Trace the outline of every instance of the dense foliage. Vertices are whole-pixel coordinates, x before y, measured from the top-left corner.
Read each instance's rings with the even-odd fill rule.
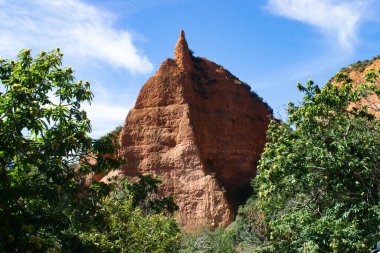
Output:
[[[213,253],[215,252],[224,253],[243,252],[241,253],[262,252],[265,247],[265,238],[266,224],[264,224],[261,213],[257,211],[254,199],[250,198],[245,205],[241,206],[238,214],[234,222],[224,229],[222,227],[215,230],[211,230],[206,228],[195,232],[183,232],[182,243],[180,252],[187,253],[193,252],[204,253]]]
[[[127,249],[137,252],[163,252],[170,248],[175,249],[178,242],[178,227],[172,219],[162,215],[174,211],[176,206],[169,199],[155,200],[150,198],[160,182],[150,177],[143,178],[143,183],[121,183],[130,190],[115,188],[115,184],[88,181],[90,173],[105,173],[120,166],[124,162],[117,154],[117,133],[111,133],[94,142],[87,134],[92,128],[85,112],[81,108],[82,102],[91,102],[92,96],[88,82],[74,82],[73,70],[69,67],[62,68],[62,54],[59,49],[48,53],[42,52],[34,59],[29,50],[25,49],[19,53],[17,61],[0,59],[0,232],[0,252],[121,252]],[[149,203],[155,212],[141,212],[139,207],[141,203]],[[138,192],[129,189],[140,189]],[[149,238],[145,242],[142,238]]]
[[[149,175],[140,176],[139,182],[131,183],[127,180],[123,180],[119,185],[118,189],[112,192],[102,203],[106,217],[101,225],[93,229],[80,234],[80,237],[86,246],[77,251],[82,252],[83,248],[89,250],[89,252],[155,252],[159,253],[172,252],[177,252],[179,248],[180,234],[180,229],[175,220],[167,217],[162,213],[171,214],[178,208],[173,202],[171,198],[158,198],[155,195],[160,180]]]
[[[259,214],[249,220],[261,242],[255,249],[270,252],[369,252],[380,237],[380,121],[367,111],[367,105],[357,109],[355,105],[371,94],[379,96],[379,91],[373,83],[379,83],[379,71],[372,71],[366,75],[367,83],[356,88],[352,88],[352,81],[340,72],[337,76],[337,81],[344,83],[341,89],[329,82],[322,90],[310,80],[305,87],[299,84],[298,87],[305,95],[301,104],[297,106],[290,104],[288,109],[289,119],[285,122],[272,122],[269,127],[268,136],[269,141],[266,146],[259,165],[259,174],[254,181],[258,192],[255,204],[250,208]]]
[[[235,252],[235,231],[230,231],[219,228],[214,231],[208,229],[204,229],[193,233],[189,232],[187,233],[183,233],[182,243],[180,252],[183,253],[231,253]]]

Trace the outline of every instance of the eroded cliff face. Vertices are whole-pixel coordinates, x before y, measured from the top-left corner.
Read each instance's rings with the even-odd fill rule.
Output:
[[[353,81],[354,87],[362,83],[366,83],[365,76],[366,73],[371,70],[380,70],[380,55],[371,60],[367,60],[362,62],[358,62],[347,67],[342,69],[341,71],[346,72]],[[380,102],[377,96],[374,94],[369,96],[369,97],[354,105],[355,107],[368,106],[370,112],[372,112],[378,118],[380,118]],[[379,89],[380,85],[379,79],[376,84]],[[336,85],[340,86],[343,84],[339,83]]]
[[[179,208],[176,217],[186,230],[192,230],[202,227],[225,227],[233,220],[238,205],[245,201],[250,191],[250,179],[255,176],[257,163],[264,147],[266,131],[271,117],[271,109],[259,99],[257,95],[249,91],[241,81],[222,67],[204,58],[196,58],[191,55],[183,31],[181,33],[175,49],[174,59],[166,59],[152,78],[142,87],[134,108],[129,112],[120,135],[121,151],[128,161],[128,165],[119,172],[132,177],[141,174],[150,173],[159,176],[163,182],[161,191],[166,195],[173,195]]]

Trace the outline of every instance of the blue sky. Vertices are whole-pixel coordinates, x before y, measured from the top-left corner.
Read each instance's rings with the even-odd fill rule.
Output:
[[[285,117],[284,108],[288,101],[296,102],[301,98],[294,85],[298,82],[305,83],[309,78],[322,85],[343,67],[360,60],[368,59],[380,54],[380,3],[376,0],[246,0],[239,1],[219,0],[24,0],[0,0],[0,57],[13,59],[21,48],[31,48],[36,55],[41,49],[47,51],[59,47],[65,53],[64,64],[74,67],[76,78],[90,81],[95,98],[91,106],[85,106],[93,125],[93,136],[97,137],[122,124],[129,110],[133,106],[139,90],[149,77],[153,75],[164,59],[173,57],[173,52],[180,30],[185,30],[189,46],[197,56],[205,57],[225,67],[242,80],[250,84],[254,90],[270,104],[278,117]]]

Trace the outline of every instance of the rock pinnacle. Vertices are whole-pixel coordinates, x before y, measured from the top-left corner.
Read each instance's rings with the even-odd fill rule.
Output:
[[[184,31],[182,30],[181,32],[174,51],[174,59],[178,66],[178,67],[184,71],[189,71],[193,70],[194,66],[193,67],[192,57],[186,40]]]
[[[158,196],[172,196],[179,209],[174,215],[185,231],[197,231],[205,227],[215,228],[228,226],[233,220],[239,206],[251,195],[251,180],[256,174],[258,161],[266,143],[266,131],[271,118],[271,109],[255,95],[236,77],[221,66],[204,58],[192,57],[185,38],[185,33],[181,31],[174,53],[174,59],[168,59],[163,62],[158,70],[142,87],[134,107],[129,113],[119,137],[120,153],[129,162],[113,174],[107,175],[102,181],[118,174],[134,180],[140,175],[153,174],[162,180],[159,190]]]

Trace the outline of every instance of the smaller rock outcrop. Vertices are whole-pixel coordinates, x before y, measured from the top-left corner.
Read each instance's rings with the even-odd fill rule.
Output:
[[[380,70],[380,56],[376,56],[371,60],[359,61],[347,67],[342,69],[341,72],[347,73],[349,78],[353,80],[354,88],[358,85],[366,82],[365,78],[365,74],[370,70]],[[368,97],[355,105],[357,107],[368,106],[370,112],[372,112],[376,117],[380,119],[380,102],[377,96],[374,94]],[[380,90],[380,79],[376,84]],[[339,83],[336,85],[341,86]]]

